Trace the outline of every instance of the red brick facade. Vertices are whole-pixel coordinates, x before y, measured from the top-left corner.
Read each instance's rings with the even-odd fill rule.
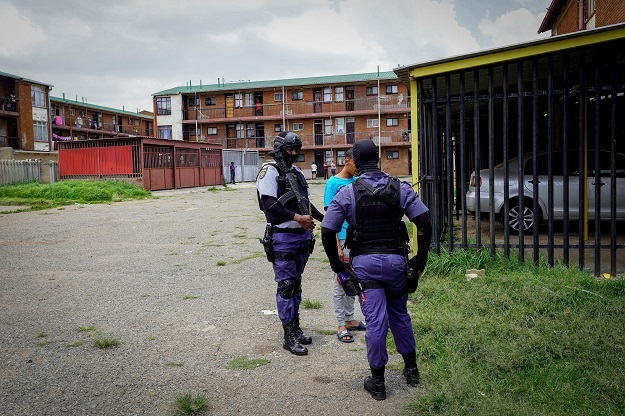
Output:
[[[621,0],[595,0],[595,11],[588,10],[589,4],[589,0],[572,0],[564,1],[553,0],[552,7],[557,3],[561,3],[559,10],[556,8],[551,12],[557,16],[551,30],[553,35],[558,35],[575,32],[589,28],[596,27],[600,27],[625,22],[625,1]],[[580,8],[585,18],[580,20]]]

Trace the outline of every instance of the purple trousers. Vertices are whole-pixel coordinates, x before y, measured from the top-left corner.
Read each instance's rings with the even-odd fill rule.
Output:
[[[407,310],[407,295],[393,299],[387,298],[384,289],[368,289],[364,291],[365,300],[359,298],[361,309],[367,324],[365,337],[367,348],[367,356],[370,366],[376,368],[384,367],[388,361],[388,354],[386,346],[386,339],[389,327],[392,333],[398,353],[405,354],[416,350],[416,345],[411,320]],[[375,280],[385,283],[391,292],[401,290],[407,283],[407,263],[403,256],[392,254],[363,254],[352,258],[352,266],[360,281],[364,282]]]
[[[291,323],[298,312],[302,297],[301,286],[301,277],[309,257],[308,248],[313,235],[310,232],[306,231],[301,233],[274,233],[272,237],[273,250],[277,255],[273,264],[274,278],[277,283],[289,279],[294,279],[296,282],[296,289],[291,298],[284,298],[278,292],[276,295],[276,300],[278,315],[282,323],[285,324]],[[288,254],[288,259],[280,259],[280,254]]]

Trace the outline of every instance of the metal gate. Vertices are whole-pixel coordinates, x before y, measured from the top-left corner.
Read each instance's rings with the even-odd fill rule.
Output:
[[[230,182],[230,172],[229,167],[231,162],[234,162],[236,167],[236,182],[251,182],[255,181],[259,170],[259,151],[247,150],[241,149],[243,150],[223,150],[223,174],[226,182]]]

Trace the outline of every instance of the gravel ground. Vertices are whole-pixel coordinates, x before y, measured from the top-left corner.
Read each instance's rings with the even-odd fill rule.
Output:
[[[354,332],[355,343],[341,344],[334,333],[327,335],[323,331],[337,331],[331,300],[331,272],[319,241],[303,275],[303,298],[321,301],[323,308],[301,311],[301,326],[314,338],[307,357],[297,357],[282,349],[282,328],[275,312],[275,287],[271,265],[265,260],[258,238],[264,229],[264,218],[257,206],[254,185],[245,182],[212,193],[205,188],[156,192],[157,199],[116,203],[108,205],[78,205],[42,211],[0,215],[0,307],[3,313],[0,322],[0,415],[170,415],[177,395],[184,392],[205,393],[211,400],[211,415],[239,415],[315,414],[320,415],[400,415],[418,389],[407,389],[400,370],[387,370],[387,401],[376,402],[362,388],[363,378],[369,374],[363,332]],[[271,363],[251,370],[227,369],[228,362],[238,357],[265,358]],[[80,332],[77,327],[91,327],[120,342],[117,348],[94,349],[92,331]],[[311,186],[313,202],[322,207],[323,181],[315,181]],[[390,357],[390,364],[401,363],[401,357],[395,354]]]

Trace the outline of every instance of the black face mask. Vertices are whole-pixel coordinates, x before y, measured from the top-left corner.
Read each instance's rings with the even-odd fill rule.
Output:
[[[288,151],[287,153],[286,147],[283,147],[281,151],[283,158],[289,167],[296,161],[300,153],[300,150],[297,150],[297,153],[292,155]]]
[[[369,139],[356,142],[353,147],[353,159],[359,175],[368,171],[379,170],[378,165],[379,158],[378,155],[378,147]]]

